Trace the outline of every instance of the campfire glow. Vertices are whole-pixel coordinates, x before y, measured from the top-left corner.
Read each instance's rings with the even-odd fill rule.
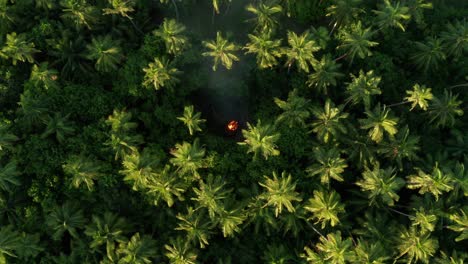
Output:
[[[228,131],[233,132],[235,132],[238,128],[238,122],[234,120],[233,120],[229,122],[226,127]]]

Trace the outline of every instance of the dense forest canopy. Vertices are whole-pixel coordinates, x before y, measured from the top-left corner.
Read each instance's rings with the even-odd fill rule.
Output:
[[[0,263],[175,263],[179,264],[200,263],[421,263],[460,264],[468,262],[468,1],[456,0],[53,0],[0,0]]]

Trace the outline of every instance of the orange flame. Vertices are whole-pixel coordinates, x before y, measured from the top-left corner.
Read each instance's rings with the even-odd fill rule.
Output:
[[[227,130],[233,132],[237,130],[238,128],[238,122],[234,120],[230,121],[227,125]]]

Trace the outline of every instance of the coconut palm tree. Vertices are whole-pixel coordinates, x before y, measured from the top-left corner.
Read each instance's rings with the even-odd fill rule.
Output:
[[[226,39],[223,38],[220,31],[217,31],[216,41],[203,41],[203,45],[211,51],[205,52],[201,54],[204,56],[208,56],[213,57],[214,60],[213,71],[216,71],[217,67],[220,63],[228,69],[232,69],[233,61],[239,61],[239,58],[233,53],[239,49],[238,46],[233,43],[231,43]]]
[[[7,165],[1,166],[0,164],[0,190],[2,190],[8,192],[12,192],[12,188],[15,186],[19,186],[21,183],[19,177],[20,173],[17,169],[17,165],[16,161],[11,161],[6,164]]]
[[[436,164],[429,175],[422,170],[416,167],[417,174],[412,174],[407,177],[407,183],[406,187],[409,189],[419,189],[419,194],[432,193],[437,201],[439,197],[444,192],[450,192],[454,187],[454,180],[452,174],[447,173],[441,170],[436,162]]]
[[[356,56],[362,59],[373,54],[369,49],[378,45],[378,42],[370,41],[374,33],[371,28],[363,28],[361,21],[357,21],[359,22],[353,24],[346,28],[340,29],[338,37],[342,43],[337,48],[345,52],[344,56],[349,57],[351,64]]]
[[[166,165],[163,169],[159,169],[152,173],[145,184],[145,188],[146,194],[153,202],[158,207],[160,200],[166,201],[168,207],[172,207],[175,203],[176,199],[180,201],[184,200],[183,194],[187,188],[187,184],[182,180],[174,175],[169,165]]]
[[[393,206],[395,202],[398,202],[400,196],[396,193],[405,185],[405,181],[401,178],[396,176],[394,168],[380,169],[380,166],[377,162],[372,170],[368,168],[362,173],[362,179],[356,182],[356,185],[360,187],[362,191],[366,192],[368,195],[370,205],[378,204],[382,202],[386,205]]]
[[[94,182],[101,174],[99,171],[101,167],[99,163],[83,156],[72,156],[62,167],[65,173],[66,174],[72,177],[71,182],[71,186],[78,188],[83,184],[86,186],[89,191],[93,190]]]
[[[298,68],[306,72],[309,72],[309,64],[313,64],[316,60],[313,53],[321,49],[314,40],[311,39],[308,30],[299,36],[294,32],[288,30],[288,41],[289,47],[284,49],[284,53],[287,57],[286,66],[287,64],[289,68],[295,62]]]
[[[62,8],[62,13],[61,18],[67,21],[71,21],[75,25],[76,29],[80,29],[84,26],[89,29],[91,29],[91,25],[97,21],[97,11],[95,7],[87,4],[86,0],[61,0],[60,5]]]
[[[105,8],[102,10],[104,15],[114,15],[114,14],[131,19],[128,13],[130,13],[134,11],[135,1],[131,0],[108,0],[108,2],[111,6],[111,8]]]
[[[429,107],[428,115],[430,116],[430,122],[435,123],[436,127],[450,127],[455,125],[456,119],[457,116],[461,116],[465,113],[460,107],[462,101],[458,100],[458,95],[453,95],[452,92],[445,90],[443,96],[433,98],[432,103]]]
[[[441,38],[443,47],[446,52],[447,56],[452,56],[455,58],[461,58],[464,53],[468,53],[468,22],[466,19],[462,21],[456,20],[453,24],[451,23],[447,24],[446,31],[441,32]]]
[[[246,50],[246,54],[256,54],[257,64],[261,69],[268,68],[272,68],[278,64],[277,58],[281,58],[282,54],[280,47],[281,43],[281,40],[275,40],[271,39],[270,34],[265,33],[261,33],[258,35],[247,34],[250,40],[243,49]]]
[[[153,177],[152,173],[153,174],[159,162],[159,160],[153,156],[147,148],[141,154],[136,150],[129,154],[124,156],[122,163],[124,169],[119,172],[125,175],[124,180],[133,184],[133,190],[138,190],[145,189],[149,179]]]
[[[174,68],[170,62],[166,59],[155,58],[153,62],[148,64],[148,67],[143,69],[145,73],[143,84],[144,86],[158,90],[163,87],[166,87],[170,88],[174,86],[180,80],[176,76],[182,73],[175,68]]]
[[[264,207],[269,206],[273,206],[275,209],[275,216],[278,217],[284,207],[290,212],[295,212],[295,208],[292,202],[298,202],[303,201],[299,193],[295,191],[296,185],[296,181],[295,183],[290,175],[283,171],[279,179],[276,173],[277,172],[273,172],[273,177],[264,176],[265,181],[258,184],[266,189],[261,195],[260,193],[260,198],[265,201]]]
[[[194,187],[193,190],[196,196],[197,197],[191,198],[198,203],[197,211],[201,208],[206,208],[209,216],[211,220],[215,220],[216,215],[218,215],[224,210],[224,206],[223,202],[228,197],[232,190],[225,188],[225,184],[221,177],[215,177],[211,173],[205,181],[199,181],[199,187]]]
[[[92,239],[92,241],[89,246],[90,248],[95,249],[99,248],[103,245],[106,245],[106,250],[108,259],[112,261],[117,261],[114,258],[114,253],[117,243],[126,243],[128,240],[126,236],[127,230],[129,225],[124,218],[120,217],[112,212],[105,212],[101,215],[93,215],[92,220],[90,224],[86,226],[85,234]]]
[[[402,159],[414,160],[418,159],[417,151],[419,150],[419,142],[420,138],[417,136],[410,135],[409,131],[408,126],[403,127],[405,128],[399,130],[395,137],[389,140],[389,142],[382,142],[379,147],[378,152],[383,155],[392,160],[396,160],[400,170],[404,169],[403,168]]]
[[[165,42],[166,50],[169,54],[177,55],[181,53],[181,52],[189,43],[187,37],[183,35],[186,29],[184,25],[180,23],[173,19],[165,19],[161,25],[157,30],[153,31],[154,35],[159,37]]]
[[[415,42],[414,44],[417,50],[411,57],[411,58],[418,69],[422,70],[426,74],[429,70],[434,71],[438,69],[440,64],[447,58],[443,50],[443,46],[442,41],[440,38],[431,37],[427,37],[425,42]]]
[[[60,206],[55,206],[49,213],[46,217],[45,222],[46,226],[52,231],[52,238],[55,240],[60,240],[65,232],[69,233],[73,237],[78,238],[78,229],[83,229],[86,222],[86,220],[83,215],[83,212],[77,205],[70,202],[66,202]]]
[[[348,114],[342,112],[342,109],[334,107],[334,105],[328,98],[323,109],[319,108],[312,108],[311,112],[316,119],[311,124],[312,128],[312,132],[317,133],[317,137],[324,142],[328,143],[332,137],[337,137],[341,133],[346,133],[346,128],[342,123],[341,119],[346,119],[348,116]]]
[[[49,53],[51,56],[56,58],[50,66],[53,67],[59,65],[62,67],[61,72],[61,76],[65,78],[75,78],[80,77],[93,71],[92,67],[90,67],[84,55],[85,55],[86,49],[85,51],[86,44],[82,35],[80,34],[76,36],[72,32],[67,29],[63,27],[59,27],[62,35],[58,40],[56,39],[52,42],[48,43],[52,46],[52,50]]]
[[[181,144],[176,144],[175,150],[170,153],[175,157],[170,159],[171,164],[172,164],[178,168],[177,170],[183,177],[188,175],[190,180],[192,177],[199,178],[198,169],[205,167],[204,160],[205,153],[205,149],[201,148],[199,144],[199,140],[195,139],[192,145],[186,141]]]
[[[316,220],[316,223],[321,223],[321,227],[325,228],[329,223],[332,227],[340,223],[339,217],[338,215],[345,212],[344,205],[341,203],[339,194],[333,190],[329,191],[320,191],[316,190],[313,192],[314,196],[308,200],[303,209],[313,214],[308,220]]]
[[[6,58],[12,60],[13,65],[16,65],[18,61],[24,62],[28,61],[30,63],[34,63],[33,54],[41,51],[34,48],[35,47],[34,43],[27,41],[25,34],[19,34],[19,35],[15,32],[6,35],[6,40],[5,45],[0,51],[0,57]]]
[[[351,74],[352,82],[348,83],[346,89],[346,93],[349,95],[346,101],[356,104],[362,101],[366,109],[370,107],[371,103],[372,96],[381,94],[380,88],[378,87],[381,81],[381,77],[374,74],[373,69],[365,73],[360,69],[359,76],[354,76],[356,75]]]
[[[63,143],[68,135],[73,134],[75,130],[72,126],[71,122],[67,120],[70,115],[70,114],[65,115],[67,116],[62,116],[62,115],[63,114],[56,112],[53,117],[48,116],[48,120],[46,123],[46,128],[44,132],[42,133],[41,138],[46,138],[51,135],[55,134],[55,137],[59,143]]]
[[[184,109],[184,113],[182,117],[177,117],[177,119],[183,122],[187,127],[189,131],[189,134],[192,135],[197,131],[203,131],[200,127],[200,125],[207,121],[206,120],[201,118],[201,113],[199,112],[194,113],[194,107],[195,106],[191,105],[189,106],[185,106]]]
[[[185,215],[179,213],[176,217],[179,221],[178,226],[174,229],[177,230],[186,231],[186,239],[190,242],[195,242],[199,244],[200,248],[205,248],[205,246],[209,244],[208,240],[210,236],[213,232],[211,231],[213,224],[208,220],[204,218],[202,211],[197,211],[190,207],[189,207]]]
[[[157,255],[157,242],[150,237],[145,235],[141,237],[139,233],[135,233],[127,243],[120,243],[117,253],[121,256],[117,263],[128,264],[145,264],[154,263],[154,259]]]
[[[310,101],[304,98],[297,95],[298,92],[295,88],[293,91],[289,92],[287,100],[285,101],[275,97],[274,100],[275,104],[283,111],[276,119],[276,123],[283,123],[287,124],[291,128],[296,125],[305,126],[305,121],[310,115],[309,111],[309,107]]]
[[[57,81],[58,77],[58,71],[55,69],[49,69],[49,67],[48,62],[45,62],[38,65],[37,64],[33,65],[31,72],[30,79],[30,81],[32,81],[36,87],[44,87],[45,89],[54,88],[58,87]]]
[[[190,248],[190,244],[186,243],[179,237],[177,239],[172,241],[170,245],[165,245],[164,247],[166,250],[165,256],[169,259],[170,263],[179,264],[197,264],[196,260],[197,256]]]
[[[112,40],[110,34],[105,36],[99,36],[95,38],[93,36],[91,43],[86,46],[87,49],[86,56],[87,59],[95,61],[95,66],[96,70],[103,72],[109,72],[117,69],[117,66],[123,57],[121,49],[117,41]]]
[[[6,124],[2,122],[0,124],[0,151],[2,151],[5,149],[3,148],[8,148],[13,145],[13,141],[14,143],[17,139],[18,141],[18,137],[13,134],[9,133],[9,126]]]
[[[409,13],[410,9],[405,6],[400,6],[400,2],[391,3],[390,0],[384,0],[383,6],[381,4],[379,10],[372,10],[377,16],[376,21],[377,19],[377,25],[381,31],[382,30],[391,27],[399,28],[403,31],[405,31],[405,27],[402,21],[409,20],[411,16]]]
[[[345,159],[341,158],[339,151],[335,148],[326,149],[322,147],[314,149],[314,158],[318,163],[311,166],[307,168],[307,172],[309,176],[319,176],[321,183],[329,185],[331,178],[341,182],[344,180],[342,174],[348,166],[347,165]]]
[[[335,264],[344,264],[355,255],[352,251],[353,242],[350,237],[343,240],[340,231],[332,233],[328,234],[326,237],[322,236],[319,238],[320,242],[316,246],[319,252],[323,254],[323,258],[326,263]]]
[[[19,233],[12,228],[14,227],[10,225],[6,225],[1,227],[0,228],[0,260],[5,262],[6,264],[6,256],[15,257],[16,257],[15,251],[19,248],[21,241],[21,237]]]
[[[420,261],[424,263],[428,263],[432,256],[436,253],[438,246],[438,240],[431,237],[431,233],[424,231],[418,231],[415,227],[411,227],[410,230],[404,230],[400,233],[398,249],[400,253],[399,258],[406,255],[407,263],[415,263]]]
[[[364,113],[367,115],[367,119],[360,119],[359,121],[361,124],[361,129],[370,129],[368,134],[371,139],[377,143],[381,142],[383,138],[385,131],[391,138],[396,134],[398,130],[396,126],[399,118],[394,118],[389,116],[390,109],[387,109],[385,105],[382,108],[379,103],[372,112],[369,110]]]
[[[255,160],[261,154],[266,160],[270,156],[276,156],[280,154],[280,153],[275,144],[280,137],[279,133],[274,133],[272,125],[262,125],[259,119],[256,126],[254,126],[249,123],[247,123],[248,130],[242,130],[242,133],[245,139],[244,142],[239,142],[238,145],[244,145],[248,146],[247,153],[253,152],[254,154],[253,159]]]
[[[331,33],[332,33],[337,26],[345,26],[353,22],[356,16],[365,11],[357,7],[361,4],[362,0],[333,0],[331,5],[327,9],[326,16],[332,17],[333,19],[332,23],[334,24]]]
[[[251,13],[255,15],[254,22],[255,20],[256,25],[255,29],[259,32],[270,33],[274,31],[277,24],[278,24],[276,16],[282,12],[282,8],[280,5],[273,2],[267,3],[261,2],[256,5],[250,4],[247,5],[246,10]]]
[[[407,95],[409,96],[405,97],[405,101],[411,103],[411,109],[409,110],[413,110],[417,104],[422,110],[426,111],[428,107],[429,103],[428,101],[432,100],[434,98],[432,93],[431,92],[431,88],[426,88],[425,84],[421,86],[419,84],[415,84],[413,87],[413,91],[406,91]]]
[[[320,61],[315,61],[312,65],[314,72],[309,75],[307,83],[309,87],[316,87],[317,91],[322,93],[327,94],[328,88],[330,86],[336,86],[338,79],[343,77],[345,75],[339,72],[340,64],[338,64],[332,59],[330,54],[327,54],[322,57]]]

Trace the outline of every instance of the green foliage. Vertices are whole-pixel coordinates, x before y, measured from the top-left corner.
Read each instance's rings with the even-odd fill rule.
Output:
[[[239,58],[233,53],[239,49],[238,46],[233,43],[231,43],[226,39],[223,38],[220,31],[218,31],[216,37],[216,41],[203,41],[203,46],[212,51],[205,52],[201,55],[205,56],[213,57],[214,61],[213,68],[212,66],[213,71],[216,71],[217,67],[220,63],[228,70],[232,68],[234,61],[239,61]]]
[[[393,6],[389,0],[384,0],[384,4],[379,8],[381,9],[372,11],[377,15],[377,24],[381,30],[390,27],[395,27],[399,28],[403,31],[405,31],[405,27],[403,23],[404,20],[409,20],[411,16],[409,13],[410,9],[405,6],[400,6],[400,2],[395,2]]]
[[[201,117],[201,113],[199,112],[194,113],[194,109],[193,105],[189,105],[191,106],[185,106],[183,115],[184,116],[176,118],[178,119],[184,123],[187,127],[189,131],[189,134],[192,135],[197,131],[203,131],[200,127],[200,125],[206,122],[206,121],[207,120],[199,118]]]
[[[308,106],[310,101],[304,98],[299,96],[297,90],[292,90],[294,91],[289,92],[287,102],[275,97],[274,100],[275,104],[283,111],[276,119],[276,123],[283,123],[287,124],[291,128],[296,125],[305,126],[305,121],[309,116],[310,114],[308,110]]]
[[[121,243],[117,251],[121,257],[118,263],[131,264],[129,263],[136,264],[147,264],[152,263],[152,259],[156,256],[157,251],[155,249],[156,245],[156,241],[151,238],[152,237],[146,236],[141,237],[139,233],[135,233],[127,243]]]
[[[438,247],[438,241],[430,236],[430,233],[426,232],[417,231],[414,227],[409,230],[405,230],[400,233],[400,243],[398,246],[400,253],[399,257],[405,256],[407,263],[411,263],[414,259],[415,262],[420,261],[424,263],[429,263],[430,256],[433,256]]]
[[[443,44],[443,46],[446,51],[447,55],[455,57],[455,58],[460,57],[468,52],[468,25],[466,20],[462,21],[457,20],[453,23],[448,23],[446,27],[446,31],[441,33],[441,37]]]
[[[335,148],[326,149],[324,148],[315,148],[313,154],[314,154],[314,158],[318,163],[311,166],[307,168],[308,175],[313,176],[319,176],[321,183],[329,185],[331,179],[334,179],[338,181],[342,181],[344,180],[341,174],[344,172],[347,167],[346,161],[340,157],[339,151]]]
[[[185,26],[179,23],[173,19],[165,19],[162,24],[157,30],[153,31],[153,35],[160,37],[165,43],[167,52],[170,54],[177,55],[181,53],[188,45],[188,38],[182,34],[186,31]]]
[[[174,240],[171,245],[167,245],[167,244],[164,246],[167,252],[165,255],[169,260],[171,264],[195,264],[196,262],[197,255],[192,251],[188,245],[183,243],[182,239],[178,238],[175,242]]]
[[[456,120],[456,116],[463,116],[464,112],[460,107],[463,101],[457,100],[459,95],[453,95],[452,93],[445,90],[443,96],[439,97],[434,97],[433,102],[429,108],[430,122],[435,123],[436,127],[450,127],[455,125]]]
[[[253,4],[249,4],[246,6],[246,10],[251,13],[255,15],[254,20],[256,24],[256,30],[260,32],[270,32],[274,31],[278,23],[276,17],[277,14],[282,12],[282,7],[277,4],[273,4],[274,2],[269,3],[258,3],[255,7]]]
[[[339,31],[339,38],[342,44],[336,48],[343,50],[352,63],[355,57],[357,56],[362,59],[373,54],[369,49],[377,45],[380,43],[371,40],[373,33],[372,28],[363,28],[361,21],[351,25],[350,26]]]
[[[359,120],[361,124],[361,129],[370,129],[368,134],[371,139],[377,143],[381,142],[383,138],[385,132],[392,138],[398,131],[396,126],[399,118],[394,118],[389,116],[390,109],[386,109],[385,104],[382,108],[379,103],[372,111],[366,111],[367,118]]]
[[[65,232],[76,238],[78,237],[78,229],[82,229],[86,222],[86,220],[83,215],[83,210],[79,209],[78,205],[70,202],[66,202],[60,206],[56,206],[50,211],[46,217],[45,222],[46,226],[51,230],[51,237],[55,240],[61,240]]]
[[[88,4],[86,0],[60,0],[60,5],[62,8],[62,12],[61,18],[75,26],[76,29],[80,29],[85,26],[87,29],[91,29],[92,24],[97,23],[97,16],[95,7]]]
[[[342,113],[342,109],[334,107],[334,103],[327,99],[323,110],[319,108],[312,108],[311,112],[316,119],[311,123],[312,128],[312,132],[317,133],[317,137],[323,142],[328,143],[333,136],[335,138],[342,134],[346,133],[346,128],[340,120],[348,117],[348,113]]]
[[[354,76],[356,75],[351,74],[352,82],[348,83],[347,88],[346,86],[346,91],[349,96],[347,100],[355,104],[362,102],[366,108],[366,109],[370,107],[371,103],[372,96],[381,94],[381,89],[380,91],[379,85],[381,81],[381,77],[375,75],[372,70],[365,73],[360,69],[359,76]]]
[[[316,220],[316,223],[321,223],[321,227],[324,228],[329,224],[333,227],[339,224],[340,220],[338,215],[345,212],[344,205],[341,203],[339,194],[333,190],[329,191],[314,191],[314,196],[308,200],[303,209],[313,214],[308,220]]]
[[[446,60],[446,56],[443,50],[442,42],[440,39],[433,37],[429,37],[425,39],[425,42],[415,42],[414,44],[418,50],[411,56],[411,58],[416,66],[425,73],[432,71],[436,71],[441,63]]]
[[[64,143],[65,140],[67,136],[75,132],[75,130],[72,126],[70,122],[68,120],[68,116],[69,118],[70,114],[64,116],[63,117],[61,113],[55,113],[53,117],[48,116],[48,121],[46,121],[46,125],[47,125],[44,132],[42,133],[41,138],[46,138],[50,136],[55,134],[55,137],[59,143]]]
[[[293,63],[296,63],[297,67],[301,70],[307,73],[309,72],[309,65],[313,65],[316,61],[313,53],[318,51],[321,49],[314,40],[312,40],[309,32],[305,31],[302,35],[298,35],[294,32],[288,30],[288,41],[289,47],[285,48],[284,53],[287,57],[287,61],[286,63],[288,67],[291,67]]]
[[[413,86],[413,91],[407,91],[405,92],[409,95],[405,98],[406,101],[411,103],[411,109],[409,110],[413,110],[417,104],[422,110],[426,111],[429,105],[428,101],[432,100],[434,98],[432,93],[431,92],[431,88],[426,88],[423,84],[421,87],[418,83]]]
[[[445,173],[439,168],[437,163],[433,168],[433,169],[431,174],[426,174],[422,169],[417,169],[417,174],[412,174],[407,177],[407,188],[412,189],[419,189],[419,194],[429,193],[433,194],[437,201],[442,192],[447,192],[453,189],[453,180],[451,175]]]
[[[86,186],[89,191],[93,190],[94,184],[94,180],[102,174],[99,171],[101,167],[99,163],[88,158],[81,156],[73,156],[62,166],[65,173],[72,177],[71,184],[73,187],[78,188],[83,184]]]
[[[176,76],[182,73],[171,65],[173,64],[166,59],[155,58],[154,61],[148,64],[148,67],[143,69],[145,73],[143,85],[148,88],[153,88],[158,90],[166,86],[170,88],[174,86],[180,80]]]
[[[323,254],[323,259],[326,263],[337,264],[342,264],[346,263],[346,260],[352,258],[354,254],[351,250],[352,242],[349,238],[343,240],[342,236],[340,231],[328,234],[327,237],[320,237],[320,241],[317,245],[317,248],[320,253]]]
[[[199,177],[198,169],[206,167],[204,160],[205,153],[206,153],[205,149],[200,147],[198,139],[195,139],[193,144],[186,142],[176,144],[175,149],[171,153],[174,157],[170,159],[171,164],[177,167],[177,170],[180,175],[185,175],[190,174],[190,176]]]
[[[453,214],[449,217],[454,223],[447,228],[451,228],[450,229],[461,233],[456,239],[455,237],[455,241],[461,241],[465,239],[468,239],[468,216],[466,212],[466,208],[462,208],[458,214]]]
[[[6,58],[12,60],[13,65],[16,65],[18,61],[24,62],[28,61],[30,63],[34,62],[33,54],[39,52],[35,47],[34,43],[28,42],[25,34],[21,34],[17,35],[18,33],[14,32],[10,34],[7,34],[6,38],[6,42],[0,51],[0,57]]]
[[[246,50],[245,54],[255,54],[259,68],[272,68],[278,64],[277,58],[281,57],[282,55],[280,48],[281,40],[276,40],[271,38],[270,34],[266,33],[261,33],[258,35],[249,34],[248,36],[250,40],[243,49]]]
[[[134,8],[135,2],[131,0],[108,0],[108,2],[112,8],[106,8],[102,9],[104,15],[112,15],[116,14],[129,18],[128,13],[135,11]]]
[[[397,193],[399,189],[400,189],[405,185],[405,181],[401,178],[396,176],[393,168],[381,169],[378,163],[372,170],[368,168],[362,173],[362,179],[355,183],[360,187],[362,191],[367,192],[369,200],[370,205],[384,203],[385,205],[394,206],[394,202],[398,201],[400,197]]]
[[[57,88],[58,71],[54,69],[49,69],[48,64],[46,61],[45,63],[41,63],[39,66],[35,65],[32,67],[30,79],[34,84],[37,87],[42,87],[42,85],[45,89],[56,88]]]
[[[116,247],[116,243],[126,243],[127,239],[125,235],[128,225],[128,223],[122,218],[115,214],[109,212],[105,212],[102,216],[93,215],[91,223],[86,227],[85,234],[91,238],[93,238],[89,248],[96,249],[106,244],[106,248],[107,258],[111,261],[117,261],[114,258],[114,252]]]
[[[320,61],[315,61],[312,66],[315,72],[309,75],[307,83],[310,87],[314,87],[320,92],[327,94],[328,88],[330,86],[337,86],[337,80],[345,76],[339,70],[340,64],[338,64],[333,60],[331,58],[330,54],[327,54],[322,57]]]
[[[211,223],[205,220],[201,212],[197,211],[190,207],[186,215],[179,214],[176,216],[179,221],[178,227],[175,229],[178,230],[185,231],[187,240],[193,242],[198,242],[200,247],[201,248],[205,248],[206,245],[209,245],[208,240],[210,235]]]
[[[0,0],[0,263],[82,264],[205,263],[352,263],[363,264],[405,263],[466,264],[468,175],[467,92],[468,65],[467,3],[455,0],[326,0],[198,1],[167,0],[151,1],[120,0]],[[237,120],[239,130],[226,132],[226,122]]]
[[[244,142],[239,142],[238,145],[244,145],[248,146],[247,153],[254,153],[253,159],[255,160],[261,154],[266,160],[270,156],[278,156],[280,153],[275,144],[279,138],[280,134],[274,132],[272,125],[262,125],[260,120],[258,120],[257,125],[253,127],[249,122],[247,125],[248,130],[242,130],[242,133],[245,138]]]
[[[298,202],[303,201],[299,194],[296,190],[295,192],[296,184],[293,180],[291,175],[283,171],[279,179],[276,173],[277,172],[273,172],[273,178],[264,175],[265,181],[258,184],[266,189],[260,196],[260,198],[265,201],[264,207],[269,206],[273,206],[275,209],[275,216],[277,217],[281,214],[283,206],[290,212],[295,212],[295,208],[292,202]]]
[[[107,35],[105,36],[98,36],[97,38],[93,38],[91,42],[87,47],[87,53],[86,57],[87,59],[95,61],[95,66],[96,70],[104,72],[109,72],[117,69],[117,64],[121,61],[123,57],[121,53],[121,49],[116,41],[112,40],[111,36]]]

